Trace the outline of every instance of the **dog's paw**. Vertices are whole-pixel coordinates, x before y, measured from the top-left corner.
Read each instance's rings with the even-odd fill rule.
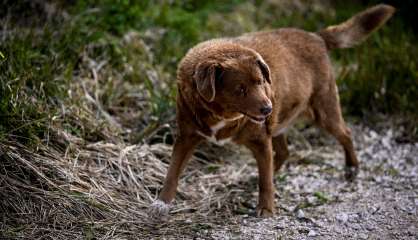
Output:
[[[347,166],[345,169],[345,177],[347,181],[354,181],[356,178],[358,174],[359,170],[359,168],[354,166]]]
[[[168,219],[170,207],[170,204],[168,204],[160,200],[155,200],[150,206],[148,210],[148,217],[153,221],[165,221]]]
[[[264,207],[258,206],[256,209],[256,213],[257,217],[265,218],[269,218],[274,216],[274,211],[271,209],[266,208]]]

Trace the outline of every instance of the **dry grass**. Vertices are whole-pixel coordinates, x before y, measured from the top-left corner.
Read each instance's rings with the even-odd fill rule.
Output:
[[[0,201],[1,222],[0,227],[1,237],[10,238],[85,239],[110,239],[130,237],[161,236],[180,236],[184,234],[198,232],[221,220],[220,215],[231,215],[237,208],[235,195],[242,195],[242,190],[231,186],[238,185],[244,172],[246,177],[255,175],[254,169],[242,164],[236,172],[237,164],[220,171],[219,152],[226,151],[222,148],[205,147],[197,153],[181,181],[177,201],[171,212],[176,215],[169,223],[153,223],[148,220],[146,210],[150,203],[155,200],[165,175],[171,153],[171,142],[174,134],[173,117],[169,117],[164,120],[152,119],[152,97],[144,87],[124,80],[126,73],[136,67],[143,68],[143,62],[129,64],[124,71],[118,72],[105,64],[110,59],[94,60],[89,57],[89,52],[97,46],[88,46],[82,56],[81,69],[68,91],[70,97],[61,103],[61,109],[49,122],[45,139],[38,139],[35,148],[9,139],[2,140],[0,144],[0,180],[1,184]],[[137,34],[130,32],[122,39],[120,44],[132,44],[131,49],[148,49]],[[154,76],[154,81],[164,83],[164,73],[149,69],[134,69]],[[156,88],[167,88],[167,85],[159,84]]]
[[[252,215],[256,204],[257,178],[255,163],[247,151],[238,162],[228,157],[242,150],[235,147],[228,149],[204,144],[197,152],[185,172],[180,182],[176,201],[171,210],[172,217],[169,222],[157,223],[150,221],[147,216],[147,207],[155,200],[162,185],[168,165],[172,146],[164,143],[148,144],[153,139],[164,139],[160,134],[149,134],[140,144],[130,144],[118,135],[124,135],[118,127],[119,123],[109,115],[103,114],[96,104],[92,103],[76,113],[80,116],[69,115],[75,113],[67,111],[69,119],[83,119],[84,126],[95,126],[96,121],[104,121],[102,128],[103,140],[94,142],[79,138],[60,127],[50,126],[47,140],[37,145],[37,149],[31,149],[17,142],[3,141],[0,146],[1,165],[0,176],[1,187],[0,196],[0,208],[2,215],[1,232],[5,238],[90,239],[94,238],[101,239],[160,237],[205,236],[205,230],[228,223],[234,226],[235,215]],[[303,157],[314,154],[312,148],[300,134],[294,134],[294,140],[308,150],[301,153]],[[96,113],[88,115],[88,109],[96,108]],[[159,128],[173,129],[167,124]],[[92,101],[86,92],[86,101]],[[162,131],[167,135],[171,131]]]
[[[127,145],[122,142],[113,143],[104,141],[86,144],[82,140],[56,129],[50,129],[50,142],[61,142],[65,148],[60,148],[50,145],[39,145],[37,151],[33,151],[18,143],[6,142],[1,143],[1,189],[0,193],[2,218],[1,231],[4,237],[48,237],[53,239],[84,238],[90,235],[106,239],[112,239],[126,235],[139,237],[148,235],[161,236],[168,234],[174,236],[193,230],[185,221],[192,223],[199,229],[199,224],[211,224],[210,217],[219,221],[219,214],[231,215],[237,203],[232,202],[242,189],[229,187],[238,184],[243,179],[241,175],[245,173],[246,178],[255,174],[247,174],[255,169],[244,164],[237,172],[235,166],[230,166],[227,171],[217,171],[220,167],[217,162],[208,164],[208,160],[197,158],[191,163],[180,185],[178,201],[172,210],[176,215],[174,220],[161,228],[149,221],[146,214],[146,208],[155,198],[164,178],[172,146],[164,144],[147,145],[149,144]],[[211,153],[201,154],[199,156],[207,156]]]

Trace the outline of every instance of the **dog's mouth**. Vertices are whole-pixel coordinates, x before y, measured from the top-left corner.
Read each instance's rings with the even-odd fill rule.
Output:
[[[245,114],[252,122],[260,124],[265,122],[266,118],[265,116],[254,116],[247,114]]]

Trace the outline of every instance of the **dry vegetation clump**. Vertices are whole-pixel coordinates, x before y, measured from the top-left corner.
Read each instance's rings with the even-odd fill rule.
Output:
[[[1,171],[0,211],[2,216],[1,229],[1,236],[6,238],[21,237],[48,237],[56,239],[82,238],[92,236],[114,239],[118,234],[127,233],[142,235],[143,224],[147,223],[144,209],[154,198],[164,176],[170,150],[169,145],[163,144],[148,145],[146,142],[151,139],[161,142],[155,135],[156,131],[165,130],[163,135],[171,134],[168,125],[151,118],[153,109],[150,91],[142,84],[136,84],[126,80],[126,75],[133,73],[145,73],[154,77],[149,81],[163,81],[156,70],[152,69],[147,63],[152,57],[141,39],[133,33],[129,33],[118,42],[113,43],[119,46],[123,44],[133,52],[125,58],[136,58],[122,65],[122,70],[116,70],[109,66],[110,60],[107,55],[97,56],[94,61],[90,56],[96,49],[107,48],[106,44],[96,43],[87,45],[81,55],[79,69],[72,78],[72,82],[67,90],[68,97],[60,100],[58,111],[49,119],[43,139],[35,139],[36,146],[21,143],[12,138],[2,140],[0,145]],[[157,93],[168,86],[154,82],[150,84]],[[130,229],[133,223],[135,230]],[[17,130],[12,129],[9,133]]]
[[[108,47],[97,43],[86,46],[80,57],[79,69],[72,78],[72,82],[67,90],[68,97],[60,100],[58,111],[50,118],[43,138],[35,139],[36,144],[24,144],[12,138],[2,140],[0,146],[0,173],[1,189],[0,193],[1,237],[9,238],[44,237],[55,239],[81,239],[94,237],[108,239],[126,236],[136,236],[141,238],[149,235],[153,236],[178,235],[195,230],[185,223],[186,219],[196,225],[196,230],[207,227],[207,217],[222,208],[225,201],[231,197],[235,190],[226,189],[226,185],[236,184],[243,169],[237,172],[231,167],[228,172],[217,173],[218,163],[209,163],[210,159],[216,159],[214,150],[208,149],[199,151],[191,164],[179,188],[180,200],[173,209],[173,213],[194,213],[171,223],[160,232],[158,223],[151,223],[147,217],[146,209],[155,198],[162,184],[169,161],[174,132],[174,116],[172,103],[160,103],[164,98],[154,94],[163,93],[171,86],[167,74],[159,67],[152,66],[153,54],[137,32],[130,32],[112,44],[129,49],[125,60],[120,69],[113,69],[110,64],[111,60],[105,55],[92,58],[91,54],[98,49]],[[167,106],[171,107],[165,112],[160,112]],[[148,81],[145,85],[134,82]],[[197,183],[190,188],[190,183]],[[230,210],[223,214],[231,214]]]

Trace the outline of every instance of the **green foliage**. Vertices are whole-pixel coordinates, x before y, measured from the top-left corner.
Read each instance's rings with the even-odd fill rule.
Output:
[[[332,53],[335,63],[339,66],[340,70],[338,77],[338,83],[340,87],[341,99],[344,107],[350,114],[357,115],[361,115],[367,112],[402,113],[408,113],[415,114],[414,111],[418,102],[418,76],[417,59],[418,49],[414,42],[417,42],[417,38],[407,24],[400,19],[400,16],[395,16],[383,28],[374,33],[363,43],[352,49],[348,49],[337,50]],[[353,12],[361,11],[361,6],[352,6],[340,11],[336,22],[340,22],[351,16]]]
[[[190,47],[205,39],[237,35],[244,32],[292,26],[314,31],[331,24],[339,23],[365,7],[355,3],[337,5],[333,15],[332,7],[317,1],[301,6],[292,2],[276,4],[265,1],[194,1],[190,0],[170,1],[91,0],[69,3],[58,1],[56,14],[49,19],[38,5],[25,2],[6,1],[2,9],[10,9],[9,33],[0,41],[0,139],[17,138],[23,141],[43,139],[54,119],[59,119],[60,123],[76,135],[97,135],[101,128],[92,130],[81,123],[76,125],[63,116],[62,108],[83,107],[79,100],[69,95],[69,90],[74,90],[75,77],[86,76],[91,78],[91,72],[83,65],[85,55],[97,62],[106,62],[106,70],[99,83],[98,99],[106,111],[112,112],[114,107],[136,107],[134,101],[126,99],[125,95],[134,91],[144,91],[151,102],[146,112],[152,115],[160,125],[172,117],[175,97],[175,73],[178,62]],[[399,17],[395,17],[390,23],[357,48],[350,50],[340,50],[333,52],[333,58],[336,63],[342,103],[350,114],[360,115],[369,110],[390,113],[406,113],[415,114],[418,92],[418,81],[416,36]],[[127,44],[125,39],[129,32],[138,33],[140,39]],[[150,122],[150,118],[141,117],[140,121]],[[21,18],[15,17],[22,12]]]
[[[44,130],[43,126],[48,120],[50,112],[50,107],[48,103],[55,101],[59,96],[66,83],[59,78],[55,78],[54,74],[59,68],[60,62],[65,56],[54,53],[54,46],[49,44],[54,36],[45,28],[41,39],[36,37],[32,32],[26,33],[18,38],[14,38],[4,43],[1,47],[5,57],[0,66],[1,76],[0,78],[1,82],[0,88],[1,92],[0,107],[1,118],[0,133],[18,136],[29,137],[42,137]]]
[[[316,191],[318,192],[314,192],[314,196],[319,200],[317,201],[321,204],[324,204],[329,201],[329,198],[322,192]]]
[[[338,80],[342,90],[341,92],[342,102],[348,106],[348,110],[354,114],[360,114],[371,110],[382,112],[391,112],[406,111],[413,112],[417,102],[416,96],[418,96],[418,71],[415,60],[413,56],[418,53],[417,48],[411,46],[411,38],[403,34],[396,34],[392,31],[383,31],[380,33],[376,33],[369,42],[368,42],[349,53],[341,53],[339,60],[344,67],[354,63],[358,65],[354,69],[348,70],[343,74],[341,74]],[[393,38],[389,41],[388,39],[386,33]]]

